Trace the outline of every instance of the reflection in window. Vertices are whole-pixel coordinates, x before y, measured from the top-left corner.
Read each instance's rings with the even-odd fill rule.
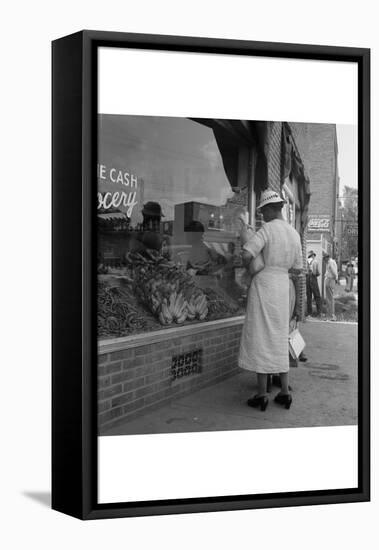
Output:
[[[248,195],[247,188],[232,188],[225,172],[223,162],[212,129],[193,120],[176,118],[99,115],[98,199],[98,329],[100,338],[123,336],[179,325],[209,321],[243,314],[247,289],[240,257],[238,215],[247,208]],[[237,171],[243,169],[238,161],[238,145],[231,149],[230,165]]]

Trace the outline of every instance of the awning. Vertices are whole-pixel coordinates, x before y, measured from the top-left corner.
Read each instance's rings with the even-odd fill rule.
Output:
[[[282,186],[286,178],[292,174],[295,177],[299,184],[298,190],[301,209],[301,227],[303,231],[307,225],[308,217],[308,208],[311,194],[310,187],[310,181],[299,153],[289,125],[288,123],[282,123],[282,163],[281,184]]]
[[[268,154],[272,122],[261,121],[214,119],[201,119],[193,118],[194,121],[212,128],[222,159],[225,172],[232,188],[237,187],[237,173],[234,164],[238,149],[240,145],[256,148],[257,156],[257,161],[255,165],[255,192],[259,195],[261,191],[267,188],[268,184]]]

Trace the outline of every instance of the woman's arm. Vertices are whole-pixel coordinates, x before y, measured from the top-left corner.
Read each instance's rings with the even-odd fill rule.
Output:
[[[252,227],[246,224],[243,224],[240,234],[242,249],[241,255],[243,264],[252,276],[254,276],[258,273],[263,270],[265,266],[262,254],[261,253],[266,243],[266,233],[263,227],[257,232],[254,231]]]
[[[253,258],[252,254],[246,250],[243,249],[241,253],[242,261],[243,264],[245,268],[248,268],[250,263]]]
[[[260,254],[254,258],[247,250],[243,250],[242,255],[242,260],[243,264],[252,276],[254,276],[264,269],[265,265],[262,255]]]
[[[244,224],[241,229],[240,234],[240,239],[242,247],[244,245],[245,245],[254,233],[254,232],[251,227],[246,224]]]

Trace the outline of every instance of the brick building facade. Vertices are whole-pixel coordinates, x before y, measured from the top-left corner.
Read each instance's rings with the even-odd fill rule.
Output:
[[[311,198],[309,206],[309,215],[328,215],[334,220],[336,205],[336,197],[338,185],[337,143],[336,128],[335,124],[298,123],[291,125],[294,136],[311,182]]]
[[[311,196],[309,205],[306,241],[306,253],[313,249],[321,267],[323,254],[328,253],[335,256],[338,246],[336,227],[338,217],[338,202],[337,198],[339,191],[338,158],[336,124],[300,123],[291,124],[291,128],[300,152],[311,183]],[[322,285],[323,275],[319,279],[320,290],[322,291]]]

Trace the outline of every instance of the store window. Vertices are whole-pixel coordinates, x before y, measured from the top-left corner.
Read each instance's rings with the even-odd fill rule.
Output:
[[[247,162],[246,150],[236,141],[226,145],[228,175],[212,128],[193,120],[177,118],[99,115],[98,193],[97,209],[98,231],[98,331],[100,339],[120,337],[185,325],[194,324],[237,316],[244,313],[246,301],[247,283],[241,263],[238,215],[248,209]]]

